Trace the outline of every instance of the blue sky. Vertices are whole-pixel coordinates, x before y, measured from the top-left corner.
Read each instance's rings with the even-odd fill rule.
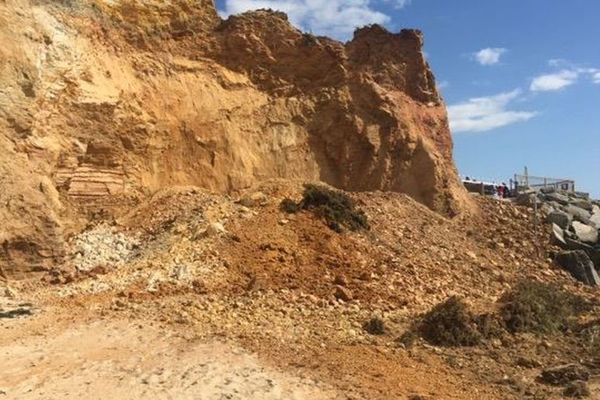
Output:
[[[531,175],[570,178],[575,179],[579,189],[591,192],[596,198],[600,198],[600,47],[597,42],[600,38],[600,1],[592,0],[551,1],[545,0],[506,0],[500,1],[458,0],[216,0],[217,6],[223,15],[255,8],[272,7],[288,12],[292,21],[304,30],[348,40],[355,27],[371,23],[381,23],[393,31],[405,28],[419,28],[425,35],[425,50],[449,110],[455,145],[455,159],[461,174],[482,179],[505,181],[527,166]]]

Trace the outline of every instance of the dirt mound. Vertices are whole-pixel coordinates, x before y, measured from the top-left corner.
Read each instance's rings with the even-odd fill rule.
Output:
[[[407,29],[395,35],[378,26],[360,29],[348,44],[303,33],[291,26],[284,14],[262,10],[220,20],[211,1],[80,1],[60,2],[16,0],[0,4],[0,39],[7,44],[0,51],[3,91],[0,95],[0,165],[3,205],[2,218],[10,223],[2,230],[0,260],[5,275],[45,268],[63,259],[65,235],[79,231],[89,219],[119,215],[159,189],[180,185],[194,185],[218,192],[234,193],[269,178],[319,180],[346,190],[386,190],[404,192],[438,212],[454,215],[465,208],[468,202],[458,181],[451,154],[452,145],[445,108],[421,49],[423,36],[417,31]]]

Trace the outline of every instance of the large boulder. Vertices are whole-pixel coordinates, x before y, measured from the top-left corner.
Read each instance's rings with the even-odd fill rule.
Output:
[[[535,191],[531,190],[527,190],[518,194],[516,201],[517,205],[523,206],[527,206],[528,207],[533,205],[535,201],[536,196]]]
[[[550,201],[554,201],[562,205],[566,205],[569,204],[569,197],[565,195],[555,192],[551,192],[553,193],[549,193],[545,194],[545,200]]]
[[[573,221],[572,226],[575,233],[578,239],[583,242],[588,244],[595,245],[598,241],[598,232],[597,228],[584,224],[578,221]]]
[[[588,223],[589,222],[592,215],[590,212],[580,207],[574,205],[568,204],[564,209],[564,211],[571,215],[574,219],[584,223]]]
[[[566,239],[565,237],[565,233],[563,229],[555,223],[553,223],[552,226],[553,236],[554,242],[562,247],[566,247],[567,245]]]
[[[575,199],[570,201],[570,204],[581,208],[589,212],[593,212],[593,205],[590,200],[579,199]]]
[[[557,225],[563,229],[567,229],[571,223],[572,219],[571,215],[562,211],[556,210],[549,213],[547,217],[547,223],[553,223]]]
[[[590,219],[590,223],[595,225],[597,227],[596,228],[600,229],[600,207],[594,205],[592,209],[592,215]]]
[[[557,254],[555,258],[555,263],[569,272],[577,280],[589,285],[594,286],[600,285],[600,278],[590,258],[586,252],[581,250],[577,250],[573,251],[565,251]]]

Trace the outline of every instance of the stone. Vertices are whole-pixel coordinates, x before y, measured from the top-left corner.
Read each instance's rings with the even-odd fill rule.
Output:
[[[555,192],[551,193],[549,193],[545,194],[545,200],[550,201],[554,201],[562,205],[566,205],[569,204],[569,197],[565,195]]]
[[[553,236],[554,242],[562,246],[567,246],[567,243],[565,238],[564,231],[561,227],[554,223],[552,225]]]
[[[598,230],[594,227],[584,224],[578,221],[574,221],[572,224],[573,229],[578,239],[582,242],[593,245],[598,242]]]
[[[564,208],[564,211],[571,215],[574,219],[584,223],[590,222],[589,221],[591,217],[592,216],[590,212],[586,210],[576,206],[570,204]]]
[[[334,294],[335,298],[346,302],[350,301],[353,299],[353,295],[351,291],[348,289],[344,287],[337,285]]]
[[[341,286],[346,287],[348,284],[348,280],[345,275],[339,274],[335,276],[334,282],[335,284]]]
[[[205,236],[215,236],[227,232],[222,224],[218,222],[214,222],[214,223],[209,224],[205,231]]]
[[[239,201],[239,202],[242,206],[249,207],[253,207],[264,204],[267,202],[267,197],[264,193],[260,192],[255,192],[248,195],[243,196]]]
[[[555,263],[566,270],[576,279],[584,283],[592,286],[596,286],[600,285],[600,279],[592,261],[586,252],[582,250],[576,250],[574,251],[566,251],[558,253],[554,259]]]
[[[580,398],[589,397],[591,394],[589,387],[585,381],[575,381],[568,384],[563,391],[563,395],[567,397],[576,398]]]
[[[527,191],[519,194],[516,199],[516,204],[522,206],[526,206],[528,207],[533,205],[535,200],[535,193],[531,191]]]
[[[593,210],[592,215],[590,218],[590,223],[595,225],[599,230],[600,228],[600,207],[596,206],[594,206]]]
[[[542,187],[540,190],[541,193],[545,194],[554,193],[556,192],[556,188],[552,186],[548,186],[550,187]]]
[[[567,229],[571,223],[572,219],[571,215],[562,211],[553,211],[548,214],[547,219],[546,219],[548,223],[553,223],[557,225],[561,228],[563,229]]]
[[[589,255],[593,251],[593,247],[591,245],[587,244],[584,243],[569,236],[565,236],[564,238],[566,244],[565,249],[570,250],[584,250]],[[569,233],[571,232],[566,232]]]
[[[570,204],[581,208],[589,212],[593,212],[593,205],[589,200],[578,199],[570,201]]]
[[[576,381],[586,381],[589,379],[590,375],[589,371],[580,365],[574,364],[566,364],[543,370],[539,377],[539,380],[544,383],[552,385],[564,385]]]
[[[31,308],[27,307],[19,307],[11,309],[4,311],[0,310],[0,319],[9,318],[9,319],[16,318],[22,316],[28,316],[32,315],[32,312]]]

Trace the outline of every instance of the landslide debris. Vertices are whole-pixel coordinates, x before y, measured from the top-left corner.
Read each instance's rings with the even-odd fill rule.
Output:
[[[11,282],[15,296],[43,311],[8,322],[35,324],[39,317],[53,330],[77,320],[125,320],[178,332],[194,343],[220,338],[236,343],[282,369],[297,371],[359,399],[405,398],[417,392],[440,398],[489,399],[522,398],[525,392],[558,399],[566,388],[536,380],[543,370],[562,364],[582,365],[594,375],[598,369],[593,348],[598,307],[593,305],[567,319],[569,329],[545,333],[506,332],[500,317],[504,294],[512,292],[523,279],[531,276],[589,300],[595,296],[592,287],[577,286],[568,274],[551,262],[552,244],[540,242],[534,228],[532,210],[489,199],[476,199],[482,214],[448,220],[402,193],[344,193],[366,213],[371,229],[335,233],[313,212],[286,213],[279,208],[283,199],[303,199],[304,182],[267,181],[233,197],[191,187],[165,189],[115,219],[111,229],[140,241],[136,256],[99,274],[82,274],[55,284]],[[464,299],[463,304],[440,314],[441,327],[462,328],[452,340],[472,345],[438,345],[427,340],[413,340],[412,346],[403,346],[396,339],[453,296]],[[32,334],[12,325],[11,335],[26,337]],[[210,226],[220,226],[219,234],[202,235]],[[598,393],[593,379],[587,382],[592,395]],[[69,273],[76,271],[75,266],[61,265]],[[443,382],[432,389],[431,381]]]

